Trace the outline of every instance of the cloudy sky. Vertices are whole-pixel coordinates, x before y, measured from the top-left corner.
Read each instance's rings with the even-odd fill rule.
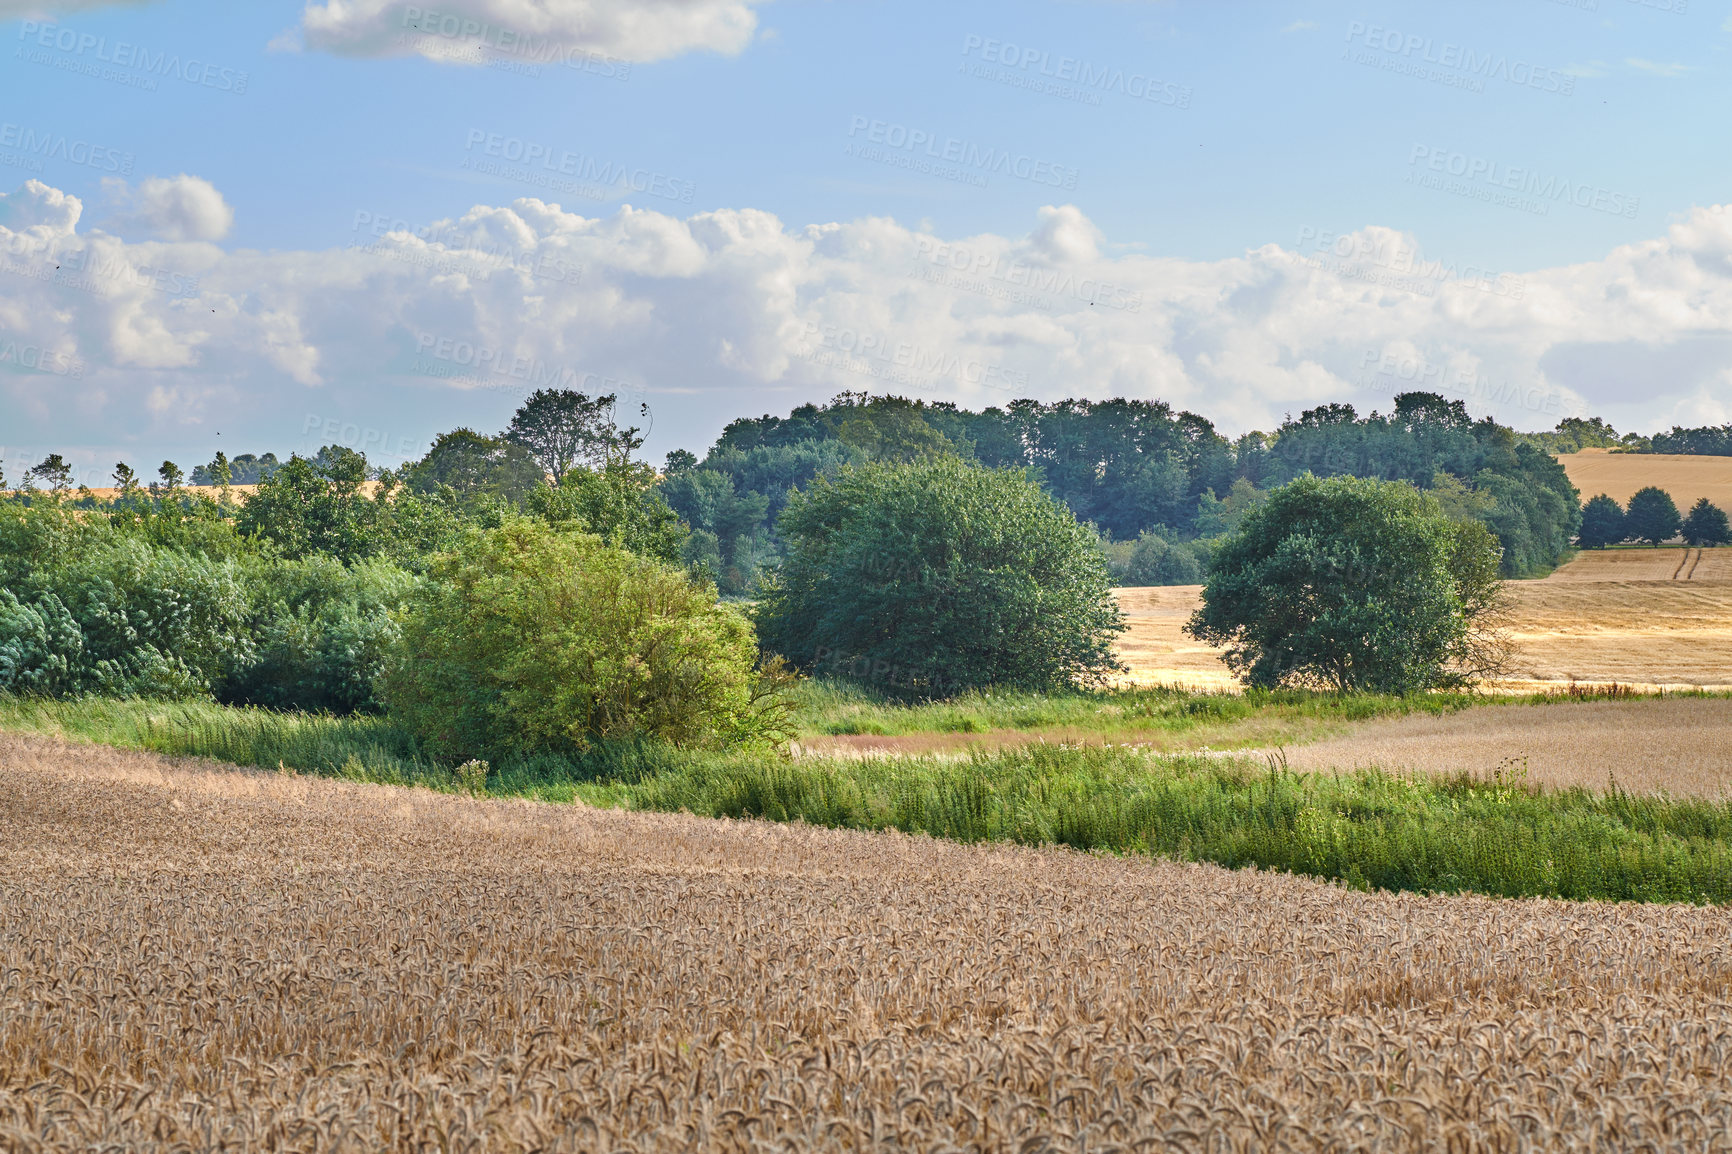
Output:
[[[677,446],[703,451],[728,420],[867,389],[984,407],[1019,397],[1160,397],[1235,434],[1328,400],[1374,409],[1399,390],[1426,386],[1524,429],[1589,411],[1636,430],[1732,420],[1732,150],[1727,149],[1732,5],[1725,0],[1538,0],[1421,4],[1258,2],[849,3],[806,0],[247,0],[0,0],[0,454],[12,476],[50,450],[66,453],[98,484],[116,460],[205,462],[214,451],[307,453],[336,440],[393,465],[457,424],[492,432],[540,384],[616,393],[656,459]]]

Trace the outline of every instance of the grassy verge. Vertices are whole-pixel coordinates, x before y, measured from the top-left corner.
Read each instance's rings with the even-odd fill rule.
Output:
[[[1291,773],[1246,759],[1199,756],[1154,757],[1125,749],[1036,745],[968,759],[804,760],[780,763],[731,760],[689,765],[634,786],[630,802],[639,808],[770,819],[858,829],[894,828],[968,842],[1001,841],[1151,855],[1308,874],[1362,888],[1612,900],[1723,902],[1732,900],[1732,804],[1584,791],[1531,791],[1513,783],[1401,776],[1371,770],[1339,775]]]
[[[1610,793],[1529,790],[1516,783],[1400,776],[1370,770],[1342,775],[1293,773],[1243,757],[1164,755],[1099,745],[1037,744],[955,758],[799,759],[706,755],[639,747],[607,749],[589,760],[535,759],[503,766],[488,781],[489,793],[715,816],[764,818],[866,830],[893,828],[969,842],[1000,841],[1159,856],[1303,873],[1363,888],[1613,900],[1732,902],[1732,804]],[[456,790],[450,770],[420,758],[411,740],[378,719],[322,717],[189,704],[103,701],[43,702],[0,697],[0,729],[53,734],[122,746],[365,781]],[[1038,709],[1038,700],[982,703],[983,709]],[[1375,698],[1342,710],[1384,708]]]
[[[1303,690],[1216,692],[1150,687],[1046,695],[1013,691],[970,693],[945,701],[907,703],[847,681],[811,679],[797,686],[795,721],[801,741],[842,736],[991,735],[1044,738],[1061,742],[1133,743],[1162,751],[1243,749],[1293,745],[1337,735],[1357,722],[1416,713],[1445,714],[1476,706],[1558,703],[1559,695],[1440,693],[1400,696],[1364,693],[1347,695]],[[1568,700],[1585,701],[1636,696],[1626,686],[1577,686]]]

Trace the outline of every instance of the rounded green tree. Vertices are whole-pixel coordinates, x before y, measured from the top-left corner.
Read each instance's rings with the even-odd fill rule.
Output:
[[[735,609],[718,603],[714,588],[662,563],[606,545],[600,538],[509,515],[497,529],[470,531],[455,552],[439,555],[404,619],[401,643],[382,682],[389,714],[439,758],[494,760],[537,754],[577,755],[600,742],[647,739],[683,746],[729,746],[775,739],[782,713],[771,691],[777,678],[758,672],[752,627]]]
[[[1626,516],[1623,509],[1613,497],[1603,493],[1592,498],[1583,506],[1581,525],[1578,534],[1578,545],[1583,548],[1602,548],[1623,541],[1626,535]]]
[[[1493,621],[1500,597],[1497,542],[1479,522],[1451,520],[1436,502],[1407,483],[1345,477],[1320,479],[1308,474],[1274,491],[1214,553],[1202,604],[1185,630],[1210,644],[1227,647],[1226,661],[1250,686],[1321,685],[1341,691],[1362,690],[1402,693],[1464,684],[1501,666],[1506,646]]]
[[[1696,547],[1721,545],[1732,542],[1732,529],[1729,525],[1727,513],[1704,497],[1697,501],[1684,521],[1682,527],[1682,535],[1687,544]]]
[[[1625,527],[1628,537],[1646,541],[1655,546],[1676,536],[1682,527],[1682,518],[1671,496],[1659,487],[1650,486],[1639,490],[1630,498],[1625,517]]]
[[[1000,686],[1051,689],[1098,681],[1119,667],[1110,646],[1123,627],[1098,537],[1021,471],[982,468],[949,456],[910,464],[873,463],[821,477],[792,497],[776,525],[789,547],[780,576],[766,584],[757,614],[761,643],[804,670],[843,675],[904,696],[942,696],[973,687]]]

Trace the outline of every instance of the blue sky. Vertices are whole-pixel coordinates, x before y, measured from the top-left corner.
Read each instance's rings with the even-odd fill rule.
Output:
[[[1507,0],[1500,4],[1244,3],[860,4],[694,0],[447,0],[443,3],[0,3],[0,192],[0,445],[12,472],[51,450],[105,473],[115,459],[205,461],[215,449],[288,453],[343,439],[392,464],[459,423],[494,431],[537,382],[618,392],[650,432],[649,455],[707,446],[727,420],[864,388],[981,406],[1020,396],[1159,396],[1238,433],[1327,399],[1373,408],[1400,388],[1430,384],[1522,428],[1590,410],[1637,429],[1732,419],[1732,223],[1723,119],[1730,5],[1690,0]]]

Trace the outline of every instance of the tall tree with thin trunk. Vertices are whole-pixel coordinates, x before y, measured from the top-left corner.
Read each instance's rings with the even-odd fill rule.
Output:
[[[524,447],[556,481],[575,465],[597,466],[605,462],[619,437],[611,414],[616,398],[610,393],[591,399],[587,395],[570,390],[539,389],[514,414],[503,438]]]

